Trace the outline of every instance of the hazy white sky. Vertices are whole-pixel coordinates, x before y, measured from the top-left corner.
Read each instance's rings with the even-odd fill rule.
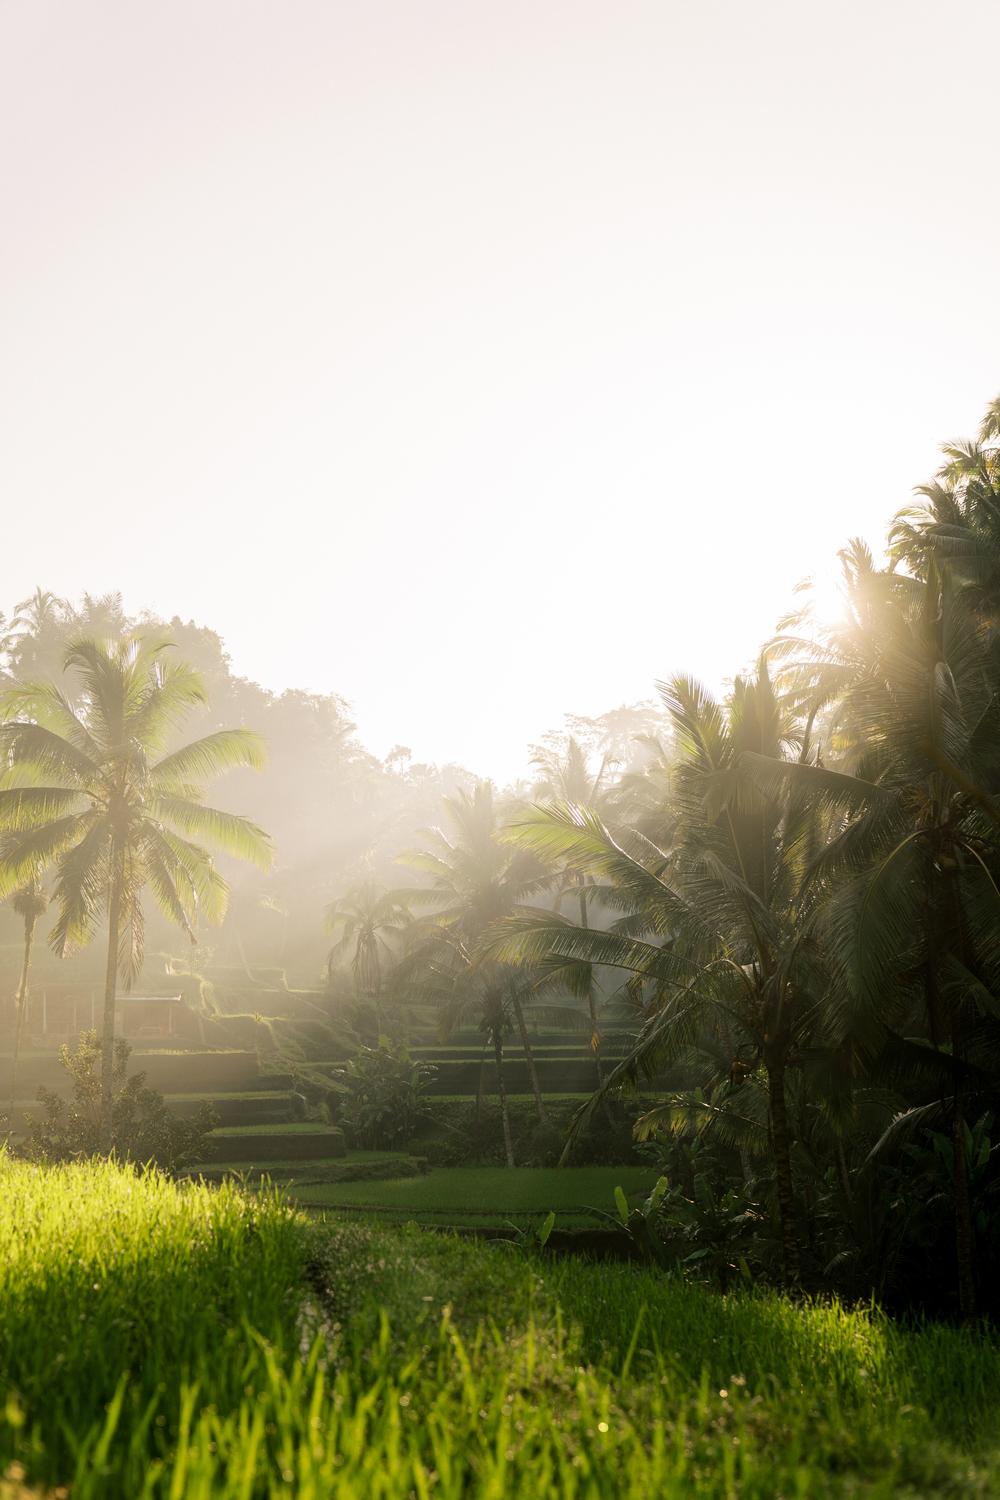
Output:
[[[0,0],[0,449],[4,608],[39,583],[69,596],[122,588],[128,606],[193,617],[221,631],[238,670],[268,685],[339,691],[352,700],[363,738],[380,753],[401,740],[420,758],[457,759],[500,778],[520,769],[525,745],[570,712],[594,713],[650,694],[653,678],[680,667],[718,683],[750,658],[802,575],[826,566],[852,532],[879,542],[887,519],[935,465],[938,441],[971,432],[1000,383],[1000,208],[995,179],[1000,4],[909,0],[657,0],[502,0]]]

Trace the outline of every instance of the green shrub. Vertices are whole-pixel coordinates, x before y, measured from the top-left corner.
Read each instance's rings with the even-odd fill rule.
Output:
[[[354,1057],[334,1070],[333,1077],[340,1093],[339,1106],[334,1111],[352,1146],[359,1149],[391,1149],[409,1139],[425,1110],[424,1091],[435,1070],[431,1066],[413,1060],[404,1046],[382,1039],[376,1048],[362,1047]]]
[[[168,1172],[178,1171],[200,1157],[207,1132],[218,1122],[213,1109],[205,1103],[190,1118],[179,1117],[167,1109],[163,1096],[145,1085],[145,1073],[126,1076],[131,1049],[126,1040],[117,1038],[114,1053],[111,1152],[121,1160],[151,1162]],[[108,1154],[102,1126],[101,1093],[101,1045],[96,1031],[82,1032],[75,1050],[63,1045],[59,1058],[73,1084],[69,1100],[43,1087],[38,1094],[43,1106],[41,1115],[30,1120],[26,1137],[25,1153],[38,1160],[57,1162]]]

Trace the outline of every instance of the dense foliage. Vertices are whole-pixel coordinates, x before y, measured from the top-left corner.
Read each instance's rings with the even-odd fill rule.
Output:
[[[377,1048],[362,1047],[355,1056],[334,1070],[335,1089],[342,1090],[336,1120],[345,1129],[349,1142],[356,1147],[375,1150],[388,1149],[412,1138],[421,1118],[424,1088],[435,1069],[410,1057],[405,1047],[383,1038]]]

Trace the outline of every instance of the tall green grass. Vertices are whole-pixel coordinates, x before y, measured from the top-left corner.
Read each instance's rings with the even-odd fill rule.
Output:
[[[641,1500],[648,1497],[987,1496],[1000,1492],[999,1352],[991,1332],[893,1324],[877,1313],[747,1291],[725,1297],[661,1276],[575,1260],[533,1259],[514,1251],[410,1230],[307,1226],[273,1197],[244,1197],[233,1187],[182,1186],[104,1165],[49,1169],[0,1162],[0,1465],[38,1485],[70,1484],[73,1500],[235,1500],[294,1495],[306,1500],[452,1500],[506,1496]]]
[[[226,1186],[175,1185],[154,1172],[137,1172],[107,1163],[45,1167],[0,1158],[0,1364],[7,1410],[7,1439],[16,1434],[17,1457],[24,1448],[48,1477],[59,1477],[76,1464],[76,1448],[109,1403],[119,1397],[122,1416],[131,1423],[143,1421],[148,1408],[168,1402],[184,1372],[209,1370],[217,1398],[237,1404],[243,1395],[238,1366],[245,1354],[247,1325],[278,1338],[294,1328],[299,1304],[304,1245],[294,1214],[272,1194],[256,1198]]]

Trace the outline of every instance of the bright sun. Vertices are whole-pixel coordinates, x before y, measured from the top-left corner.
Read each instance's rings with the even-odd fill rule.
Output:
[[[811,574],[805,597],[809,604],[814,623],[821,626],[835,626],[844,622],[847,615],[847,602],[844,587],[843,572],[838,562],[833,562]]]

